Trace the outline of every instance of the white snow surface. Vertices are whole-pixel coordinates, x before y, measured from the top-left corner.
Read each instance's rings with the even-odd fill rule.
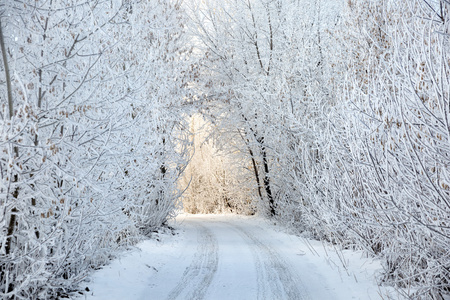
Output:
[[[164,299],[324,299],[385,299],[394,298],[395,292],[386,288],[377,286],[375,278],[381,267],[378,261],[363,256],[362,252],[348,251],[336,251],[332,246],[286,233],[282,227],[276,226],[261,218],[230,215],[194,215],[180,214],[175,221],[176,235],[167,234],[156,234],[153,239],[146,240],[138,244],[135,250],[128,252],[100,270],[94,272],[80,287],[90,289],[84,295],[72,296],[72,299],[118,300],[129,299],[155,300]]]

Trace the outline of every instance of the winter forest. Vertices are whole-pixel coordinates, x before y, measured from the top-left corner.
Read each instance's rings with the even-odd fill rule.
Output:
[[[182,209],[190,213],[218,213],[259,214],[346,249],[361,249],[382,261],[384,273],[379,283],[394,286],[407,297],[417,299],[442,299],[450,294],[450,1],[443,0],[85,0],[1,0],[0,5],[0,268],[0,299],[53,299],[68,291],[75,290],[88,273],[108,262],[116,254],[165,224]]]

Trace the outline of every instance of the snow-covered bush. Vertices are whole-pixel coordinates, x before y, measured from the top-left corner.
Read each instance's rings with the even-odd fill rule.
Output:
[[[148,233],[173,215],[178,194],[177,180],[187,160],[186,152],[179,152],[188,141],[188,134],[175,134],[183,125],[183,104],[191,67],[188,61],[189,48],[184,38],[184,14],[176,1],[8,1],[0,5],[2,37],[2,63],[0,69],[0,94],[11,100],[1,104],[0,198],[0,297],[7,299],[40,299],[55,298],[73,288],[91,270],[106,262],[117,249],[135,243],[141,233]]]
[[[401,5],[395,1],[376,1],[364,3],[356,1],[349,6],[348,36],[344,40],[349,44],[346,79],[343,97],[347,119],[341,121],[341,128],[347,132],[345,143],[348,148],[347,153],[341,152],[347,170],[342,173],[343,185],[351,187],[353,197],[346,197],[341,214],[356,217],[345,220],[354,220],[349,228],[351,235],[369,250],[385,259],[386,274],[384,279],[402,286],[412,288],[415,292],[408,296],[439,299],[442,292],[449,290],[449,253],[446,249],[449,242],[448,226],[450,213],[448,183],[448,108],[450,83],[448,11],[450,5],[444,1],[432,3],[432,8],[422,1],[406,1]]]
[[[408,289],[401,290],[410,297],[439,299],[449,291],[449,231],[450,201],[448,176],[449,156],[449,95],[450,91],[449,24],[450,3],[446,1],[398,1],[384,0],[362,1],[253,1],[200,1],[192,6],[193,30],[198,51],[204,55],[198,90],[204,97],[204,115],[210,119],[217,136],[222,138],[221,147],[235,150],[226,152],[247,169],[243,174],[252,187],[246,191],[260,213],[271,216],[310,232],[315,236],[346,247],[361,248],[383,259],[386,268],[383,280]]]

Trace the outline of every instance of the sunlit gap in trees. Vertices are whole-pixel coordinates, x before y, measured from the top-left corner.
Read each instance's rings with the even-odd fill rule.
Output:
[[[222,137],[210,122],[206,120],[201,114],[196,114],[191,116],[189,122],[192,135],[192,157],[189,164],[186,169],[180,183],[182,187],[187,188],[182,198],[184,211],[190,213],[211,213],[234,212],[250,212],[249,206],[250,202],[249,189],[243,188],[242,182],[243,172],[249,172],[236,161],[236,150],[233,151],[233,141]]]

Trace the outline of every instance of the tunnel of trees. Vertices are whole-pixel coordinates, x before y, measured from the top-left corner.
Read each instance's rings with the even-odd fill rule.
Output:
[[[0,100],[0,297],[7,299],[55,298],[76,288],[90,270],[98,268],[127,246],[132,245],[172,218],[181,207],[192,213],[234,212],[244,214],[257,214],[277,220],[313,237],[351,249],[361,249],[383,261],[384,272],[378,280],[404,289],[398,291],[412,298],[441,299],[450,293],[450,4],[449,0],[184,0],[64,0],[1,1],[0,6]]]

